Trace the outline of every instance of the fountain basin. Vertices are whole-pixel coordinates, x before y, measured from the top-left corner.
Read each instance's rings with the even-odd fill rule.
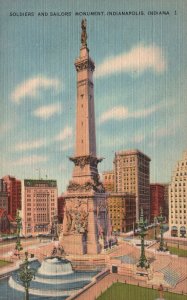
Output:
[[[30,284],[29,293],[31,297],[38,296],[37,300],[38,299],[43,299],[43,297],[48,297],[44,299],[54,299],[57,297],[62,297],[62,299],[66,299],[68,296],[72,295],[82,288],[86,285],[90,283],[96,275],[97,275],[98,271],[75,271],[72,269],[71,262],[65,259],[58,257],[48,257],[41,264],[37,261],[30,262],[30,267],[35,268],[37,271],[35,277]],[[24,288],[21,283],[18,274],[19,271],[15,271],[9,279],[8,283],[11,290],[20,294],[24,294]]]

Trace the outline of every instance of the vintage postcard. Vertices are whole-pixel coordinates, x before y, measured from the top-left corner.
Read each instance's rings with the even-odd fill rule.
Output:
[[[1,143],[0,174],[0,300],[56,299],[99,300],[109,299],[150,300],[155,299],[186,300],[187,290],[187,95],[187,0],[181,0],[104,0],[76,0],[0,0],[0,139]]]

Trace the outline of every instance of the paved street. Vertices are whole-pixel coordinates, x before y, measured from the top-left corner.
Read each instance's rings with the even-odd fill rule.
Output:
[[[12,251],[15,249],[16,239],[13,239],[15,240],[2,242],[0,244],[0,257],[9,257]],[[24,251],[25,250],[28,248],[39,246],[41,244],[39,240],[39,239],[34,238],[31,238],[27,239],[21,239],[21,243],[23,247]],[[42,244],[43,246],[43,243]]]

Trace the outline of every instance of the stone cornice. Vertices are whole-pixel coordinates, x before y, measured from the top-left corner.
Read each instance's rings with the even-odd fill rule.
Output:
[[[89,58],[87,59],[81,60],[77,60],[75,63],[75,67],[77,72],[87,69],[93,72],[95,70],[95,66],[93,61]]]
[[[95,182],[89,182],[91,181],[86,182],[83,184],[82,185],[72,181],[71,180],[67,188],[68,193],[69,192],[88,192],[93,191],[99,193],[105,193],[105,190],[101,182],[97,181],[99,182],[93,183]]]
[[[73,157],[69,157],[69,160],[74,162],[75,166],[80,166],[82,169],[85,165],[89,165],[93,167],[97,168],[98,163],[100,163],[103,159],[104,158],[99,158],[89,155],[87,156],[81,156]]]

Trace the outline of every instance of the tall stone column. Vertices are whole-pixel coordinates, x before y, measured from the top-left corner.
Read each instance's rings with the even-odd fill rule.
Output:
[[[101,246],[99,243],[99,236],[102,236],[104,240],[107,236],[108,220],[106,205],[106,197],[104,187],[100,181],[97,166],[102,160],[101,158],[97,158],[96,153],[95,115],[94,110],[94,93],[93,74],[95,67],[95,65],[89,54],[87,43],[86,21],[84,18],[81,23],[82,32],[81,35],[81,45],[79,58],[75,62],[75,66],[77,74],[77,90],[76,113],[76,132],[75,155],[69,159],[74,163],[72,179],[69,183],[66,193],[64,194],[66,201],[65,213],[63,227],[63,237],[61,237],[62,244],[66,253],[71,254],[98,254],[101,250]]]

